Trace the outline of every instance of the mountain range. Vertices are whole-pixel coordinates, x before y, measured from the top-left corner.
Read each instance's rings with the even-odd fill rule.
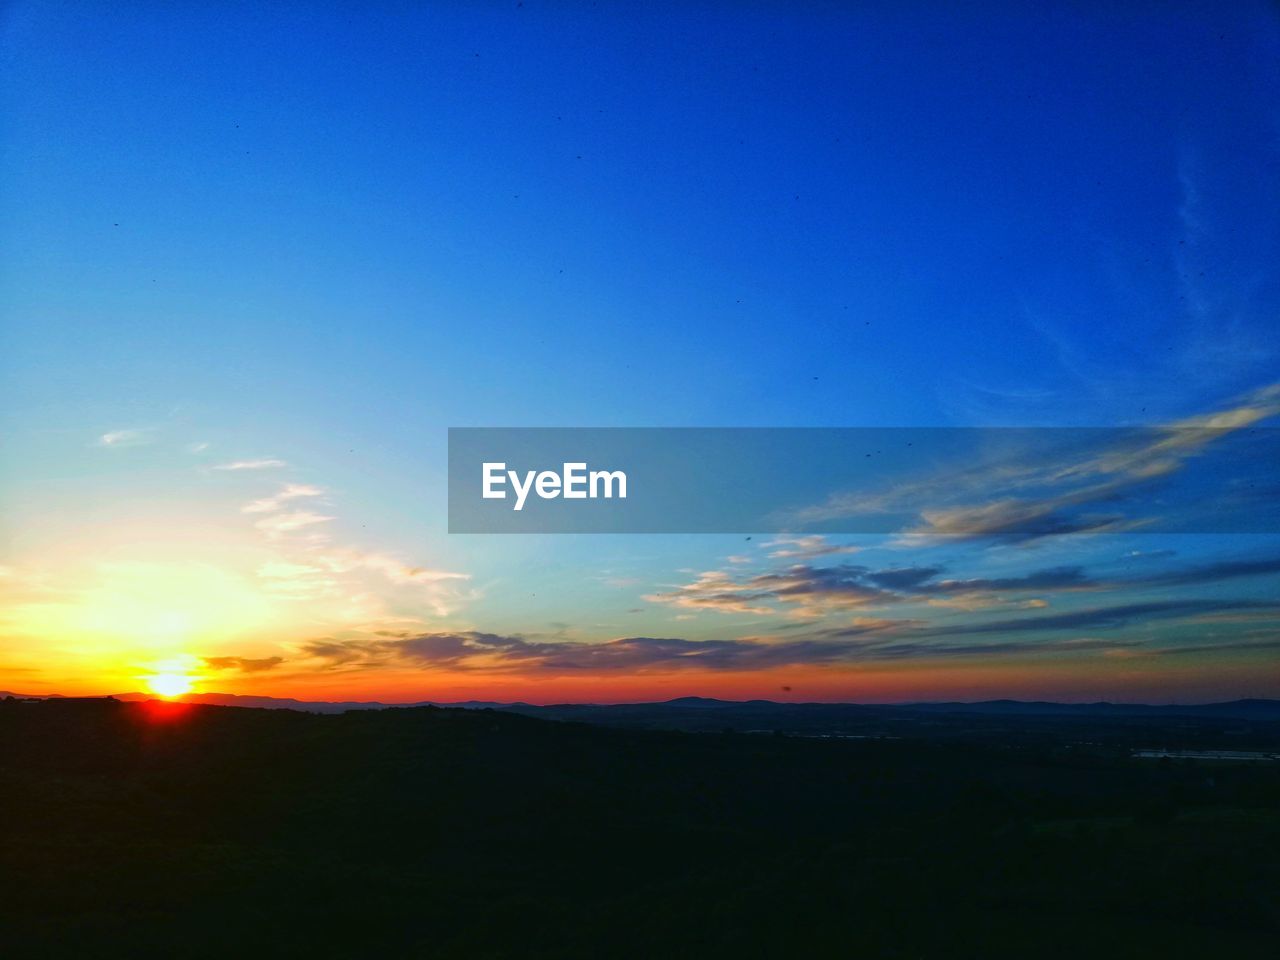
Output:
[[[195,693],[181,697],[182,702],[331,714],[357,710],[375,710],[432,706],[468,709],[490,709],[552,719],[611,724],[654,726],[690,729],[756,728],[765,729],[807,728],[855,720],[927,718],[931,715],[960,715],[1014,718],[1184,718],[1207,720],[1280,721],[1280,699],[1246,699],[1204,704],[1066,703],[1004,699],[973,702],[923,702],[887,705],[847,703],[799,703],[764,700],[733,701],[699,697],[685,697],[659,702],[604,704],[560,704],[538,705],[521,702],[482,701],[386,703],[378,701],[307,701],[298,699],[216,693]],[[138,691],[111,695],[119,701],[156,700],[153,695]],[[0,691],[0,698],[51,699],[61,695],[27,695]]]

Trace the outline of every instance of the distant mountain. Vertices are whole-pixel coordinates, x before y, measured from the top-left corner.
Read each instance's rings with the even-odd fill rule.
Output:
[[[1168,704],[1161,705],[1097,702],[1084,704],[1035,701],[998,700],[977,702],[929,702],[904,705],[901,709],[938,713],[961,713],[1057,716],[1183,716],[1252,719],[1280,719],[1280,700],[1258,699],[1243,699],[1234,701],[1191,705]]]
[[[494,702],[468,701],[453,703],[439,703],[428,701],[405,703],[388,703],[377,701],[306,701],[290,698],[238,695],[219,693],[193,693],[181,697],[184,702],[265,709],[288,709],[316,713],[341,713],[353,710],[384,709],[430,706],[444,706],[469,709],[528,707],[528,704],[502,704]],[[117,700],[135,701],[156,699],[154,695],[140,692],[113,694]]]
[[[1201,705],[1161,705],[1100,703],[1078,704],[1001,700],[971,703],[920,703],[893,705],[868,705],[849,703],[781,703],[767,700],[723,701],[700,698],[681,698],[673,701],[608,705],[562,704],[533,707],[511,705],[497,708],[539,717],[621,726],[698,731],[735,730],[753,732],[775,731],[810,735],[874,736],[928,730],[940,723],[1018,726],[1051,722],[1120,724],[1172,720],[1193,721],[1201,724],[1217,722],[1280,723],[1280,700],[1247,700]]]
[[[306,701],[290,698],[239,695],[220,693],[192,693],[179,698],[184,702],[223,706],[232,706],[263,709],[281,709],[330,714],[363,709],[387,709],[397,707],[430,706],[438,705],[428,702],[391,704],[375,701]],[[154,694],[134,691],[109,695],[114,699],[129,702],[147,701],[158,699]],[[11,697],[19,699],[69,699],[60,694],[25,694],[0,691],[0,699]],[[460,704],[449,706],[499,706],[496,704]]]
[[[691,696],[666,701],[611,704],[572,703],[540,705],[486,701],[385,703],[380,701],[307,701],[298,699],[199,692],[182,697],[183,701],[203,704],[335,714],[355,710],[374,710],[430,706],[469,709],[492,709],[559,720],[686,729],[755,728],[800,729],[826,726],[839,721],[958,715],[981,717],[1144,718],[1182,717],[1204,719],[1255,721],[1280,721],[1280,700],[1250,699],[1204,704],[1065,703],[1003,699],[977,702],[925,702],[889,705],[846,703],[795,703],[764,700],[733,701]],[[117,700],[134,701],[157,699],[143,691],[113,694]],[[0,698],[52,699],[61,695],[28,695],[0,691]]]

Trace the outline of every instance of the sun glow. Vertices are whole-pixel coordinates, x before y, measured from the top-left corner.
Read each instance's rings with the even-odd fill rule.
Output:
[[[270,601],[251,576],[209,564],[158,561],[105,563],[62,585],[59,593],[18,606],[14,617],[22,631],[38,636],[75,636],[79,645],[95,645],[117,651],[122,643],[160,650],[198,643],[214,642],[259,628],[270,619]]]
[[[177,697],[190,692],[193,688],[193,681],[191,677],[184,674],[174,673],[161,673],[146,678],[147,684],[151,691],[162,697],[169,698]]]

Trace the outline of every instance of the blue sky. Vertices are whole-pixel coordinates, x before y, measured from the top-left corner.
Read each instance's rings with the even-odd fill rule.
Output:
[[[136,580],[184,564],[252,595],[265,563],[293,563],[305,549],[349,550],[354,568],[392,584],[341,584],[353,613],[256,614],[203,636],[168,639],[174,656],[281,651],[286,664],[309,636],[347,635],[387,616],[414,619],[408,633],[473,630],[598,642],[631,636],[721,639],[768,633],[776,626],[706,616],[673,623],[670,605],[644,600],[739,552],[731,537],[451,538],[444,531],[445,429],[450,426],[911,426],[1156,424],[1237,406],[1276,379],[1280,206],[1280,20],[1267,4],[1127,4],[1112,12],[1079,5],[894,5],[542,4],[200,5],[8,3],[3,12],[0,310],[1,544],[24,610],[36,577],[78,611],[123,591],[109,570],[132,563]],[[1265,538],[1180,538],[1177,549],[1105,539],[1037,546],[1049,565],[1174,550],[1167,565],[1266,553]],[[23,670],[50,643],[75,670],[30,681],[88,683],[89,664],[114,642],[122,663],[146,658],[118,637],[79,654],[47,611],[14,620],[0,653]],[[287,484],[322,490],[286,499],[318,519],[273,534],[242,509]],[[1027,565],[1027,552],[955,544],[944,549],[956,574]],[[413,586],[352,555],[461,576],[430,581],[427,600],[384,593]],[[761,568],[792,560],[756,547]],[[288,466],[218,470],[265,459]],[[885,565],[911,563],[881,543]],[[171,590],[199,593],[196,572]],[[1261,596],[1274,580],[1242,585]]]

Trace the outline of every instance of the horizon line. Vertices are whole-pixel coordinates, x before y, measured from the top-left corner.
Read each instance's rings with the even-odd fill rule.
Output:
[[[1208,707],[1253,702],[1280,702],[1279,697],[1239,697],[1228,700],[1147,702],[1142,701],[1021,699],[1013,697],[1000,697],[972,700],[919,700],[872,702],[849,700],[776,700],[765,698],[736,700],[690,695],[661,700],[605,701],[558,701],[543,703],[519,700],[506,701],[474,699],[453,701],[421,700],[394,702],[374,700],[313,700],[257,694],[235,694],[212,691],[168,697],[136,691],[101,694],[68,695],[59,693],[30,694],[0,690],[0,697],[24,700],[116,700],[122,702],[200,703],[201,698],[215,697],[236,700],[261,700],[285,703],[343,706],[347,705],[392,708],[405,708],[429,706],[445,708],[481,704],[503,707],[522,706],[545,708],[567,706],[599,707],[665,705],[691,700],[731,705],[738,704],[765,703],[780,706],[825,706],[896,707],[958,705],[973,706],[998,703],[1025,704],[1042,704],[1074,707],[1103,705],[1162,708],[1179,707]],[[236,704],[203,704],[229,706]]]

